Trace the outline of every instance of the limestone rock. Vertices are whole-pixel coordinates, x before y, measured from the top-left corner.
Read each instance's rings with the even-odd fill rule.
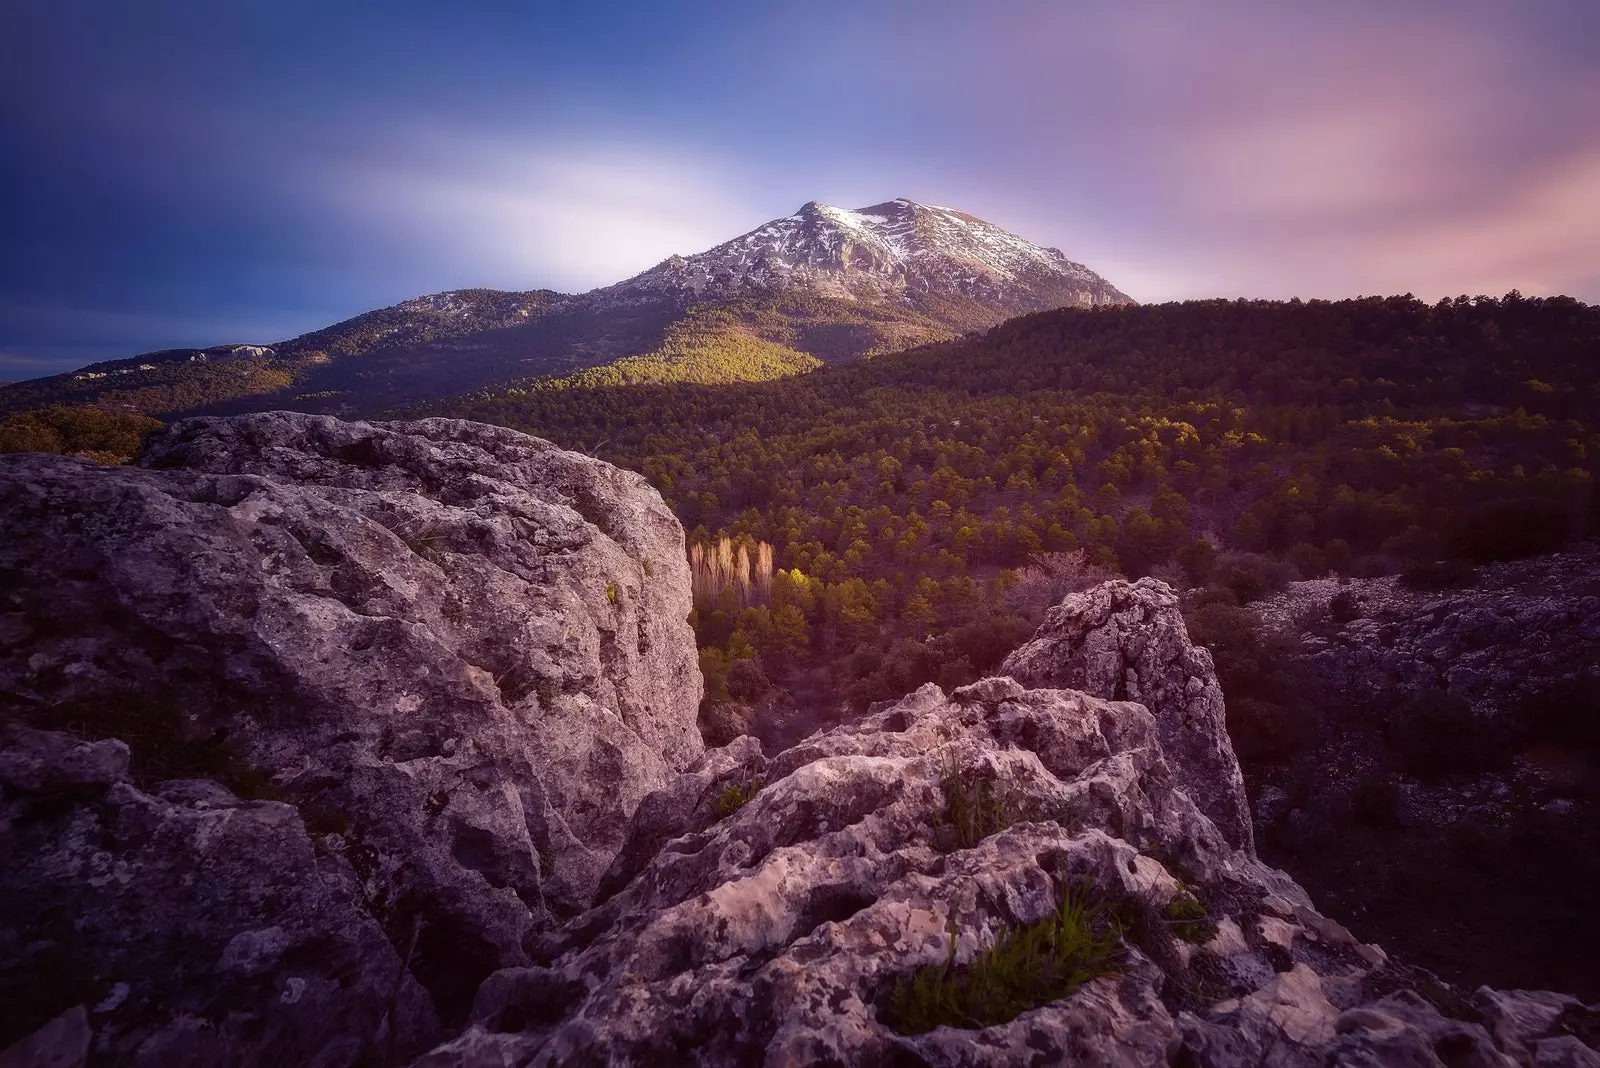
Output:
[[[1319,913],[1292,880],[1231,845],[1189,798],[1181,772],[1164,755],[1158,721],[1144,706],[992,678],[946,695],[931,685],[853,725],[839,727],[767,760],[759,793],[712,823],[694,814],[717,779],[751,758],[723,751],[646,802],[659,817],[635,822],[635,833],[655,840],[674,819],[684,828],[610,898],[540,941],[535,966],[502,971],[485,983],[468,1030],[418,1061],[417,1068],[559,1064],[1012,1065],[1083,1063],[1134,1065],[1513,1064],[1572,1053],[1566,1046],[1516,1049],[1511,1033],[1430,978],[1399,967]],[[921,967],[946,964],[953,924],[956,966],[962,967],[1006,930],[1047,917],[1064,892],[1084,892],[1125,920],[1117,969],[1001,1024],[902,1034],[889,1025],[891,992]],[[951,798],[986,788],[1004,815],[976,841],[950,840]],[[1187,931],[1166,918],[1173,900],[1190,896],[1202,904],[1213,927]]]
[[[116,742],[87,743],[13,724],[0,733],[6,759],[0,763],[0,994],[7,1030],[37,1026],[64,1005],[75,1006],[0,1056],[0,1065],[81,1065],[92,1048],[95,1064],[228,1066],[247,1049],[257,1064],[320,1064],[331,1068],[376,1062],[392,1047],[400,1056],[421,1051],[440,1036],[433,1006],[365,907],[356,875],[341,858],[318,852],[294,807],[276,801],[244,801],[211,782],[170,781],[152,795],[108,770],[126,766],[126,749]],[[96,768],[94,775],[41,777],[38,768]]]
[[[998,670],[1028,686],[1077,689],[1106,699],[1140,701],[1154,715],[1167,758],[1178,772],[1189,795],[1235,847],[1254,852],[1253,830],[1240,767],[1226,733],[1224,701],[1209,652],[1190,643],[1177,595],[1162,581],[1144,577],[1135,583],[1112,581],[1067,597],[1050,612],[1032,639],[1007,657]]]
[[[248,794],[293,802],[323,850],[356,871],[365,904],[400,948],[419,930],[413,965],[446,1019],[463,1019],[478,981],[497,968],[527,963],[522,941],[535,928],[587,906],[641,799],[703,753],[694,718],[702,689],[687,619],[690,587],[680,525],[641,477],[510,430],[453,420],[365,424],[291,413],[180,421],[156,437],[137,467],[108,468],[68,457],[0,456],[0,688],[5,712],[43,729],[64,726],[129,743],[136,782],[209,777]]]

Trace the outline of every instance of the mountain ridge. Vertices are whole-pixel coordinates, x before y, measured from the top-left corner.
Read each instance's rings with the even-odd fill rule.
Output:
[[[558,378],[626,362],[605,380],[750,380],[931,342],[990,327],[1015,315],[1057,307],[1134,303],[1085,265],[964,212],[898,198],[855,211],[814,202],[701,253],[678,255],[618,283],[575,294],[469,288],[422,295],[269,345],[234,344],[150,352],[0,388],[0,415],[57,403],[96,406],[160,416],[282,408],[344,414],[367,414],[491,386]]]

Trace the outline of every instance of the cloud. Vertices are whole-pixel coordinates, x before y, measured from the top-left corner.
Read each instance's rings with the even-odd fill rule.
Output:
[[[726,166],[648,147],[579,145],[506,146],[500,137],[485,142],[424,135],[384,150],[377,158],[340,163],[313,183],[364,240],[399,247],[403,254],[436,268],[440,258],[466,278],[517,288],[542,286],[579,291],[615,282],[649,267],[672,254],[697,252],[762,223],[767,215],[747,200],[735,175]]]
[[[1141,63],[1145,75],[1164,81],[1167,95],[1135,94],[1137,115],[1121,117],[1144,160],[1145,190],[1162,230],[1153,239],[1184,275],[1209,262],[1214,292],[1276,296],[1412,291],[1429,295],[1506,291],[1570,292],[1595,299],[1600,243],[1600,74],[1592,66],[1539,65],[1539,56],[1513,27],[1416,17],[1400,8],[1362,18],[1334,19],[1282,14],[1198,34],[1186,52],[1172,50],[1170,35],[1153,37],[1161,64]],[[1137,52],[1132,35],[1119,33],[1124,51]],[[1201,295],[1184,282],[1174,295]]]
[[[1492,203],[1466,217],[1453,218],[1445,222],[1402,228],[1357,251],[1357,262],[1375,278],[1396,277],[1396,265],[1404,265],[1405,273],[1427,282],[1410,288],[1433,295],[1500,293],[1516,287],[1531,293],[1571,292],[1593,287],[1600,278],[1600,145],[1540,168]]]

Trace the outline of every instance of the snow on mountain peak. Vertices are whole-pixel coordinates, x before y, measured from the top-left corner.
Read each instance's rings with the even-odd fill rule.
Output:
[[[935,298],[961,296],[1029,310],[1063,304],[1123,303],[1129,299],[1086,267],[1067,259],[1059,250],[1044,247],[956,209],[899,198],[856,209],[846,209],[816,201],[706,252],[673,258],[606,292],[650,294],[668,292],[694,296],[741,291],[803,288],[828,296],[917,302]]]

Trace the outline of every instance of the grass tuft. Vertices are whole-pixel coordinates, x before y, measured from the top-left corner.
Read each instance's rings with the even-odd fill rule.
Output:
[[[940,784],[944,799],[944,807],[936,817],[934,825],[936,847],[947,853],[973,848],[984,839],[1018,822],[1045,817],[1032,811],[1025,796],[988,778],[968,783],[956,766],[947,763],[942,770]]]
[[[739,810],[758,794],[763,785],[761,779],[749,779],[743,781],[732,783],[722,788],[714,805],[714,811],[718,819],[723,819]]]
[[[1211,941],[1218,934],[1218,927],[1203,904],[1187,893],[1180,893],[1162,908],[1162,916],[1171,931],[1177,938],[1195,945],[1203,945]]]
[[[961,967],[954,963],[957,929],[953,915],[949,927],[949,954],[944,964],[923,966],[912,977],[897,984],[890,998],[885,1023],[901,1035],[921,1034],[942,1026],[975,1029],[1006,1023],[1026,1011],[1068,997],[1086,981],[1116,971],[1121,951],[1121,929],[1108,912],[1090,902],[1087,884],[1076,892],[1065,891],[1053,913],[1036,922],[1004,931],[994,945]]]

